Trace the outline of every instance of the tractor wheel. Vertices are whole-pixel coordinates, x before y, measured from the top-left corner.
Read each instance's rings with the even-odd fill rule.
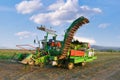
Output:
[[[82,62],[81,65],[82,66],[84,67],[86,64],[86,62]]]
[[[39,65],[41,69],[42,68],[44,67],[44,63],[40,63]]]
[[[34,65],[35,63],[31,58],[28,62],[29,65]]]
[[[69,62],[67,66],[68,68],[69,69],[73,69],[74,67],[74,63],[70,62],[70,64]]]
[[[63,64],[58,64],[57,67],[61,67],[62,65]]]

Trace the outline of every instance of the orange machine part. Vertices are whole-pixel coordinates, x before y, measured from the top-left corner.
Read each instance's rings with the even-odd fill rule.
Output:
[[[61,47],[61,43],[59,42],[52,42],[51,45],[53,47],[59,47],[60,48]]]
[[[61,47],[61,43],[59,42],[57,42],[56,45],[57,47]]]
[[[52,42],[51,45],[53,48],[55,46],[55,42]]]
[[[74,56],[84,56],[85,54],[85,52],[83,51],[71,50],[71,54],[69,55]]]

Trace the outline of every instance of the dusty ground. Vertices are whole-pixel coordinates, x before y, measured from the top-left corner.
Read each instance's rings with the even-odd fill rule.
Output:
[[[1,59],[0,64],[0,80],[120,80],[120,53],[117,53],[113,54],[104,54],[98,55],[98,59],[90,63],[89,63],[84,67],[83,67],[76,65],[76,67],[74,69],[70,70],[65,69],[61,68],[51,67],[47,68],[49,67],[44,68],[34,67],[31,68],[30,66],[26,67],[24,65],[16,63],[14,63],[7,61],[2,61]]]

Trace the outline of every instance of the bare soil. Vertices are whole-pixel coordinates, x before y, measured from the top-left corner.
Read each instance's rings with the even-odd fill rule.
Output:
[[[62,68],[54,67],[49,67],[41,68],[37,66],[26,66],[22,64],[10,62],[11,61],[0,60],[0,80],[120,80],[120,53],[99,53],[98,55],[98,59],[94,60],[93,62],[87,63],[87,65],[83,67],[78,65],[76,65],[74,69],[70,70]]]

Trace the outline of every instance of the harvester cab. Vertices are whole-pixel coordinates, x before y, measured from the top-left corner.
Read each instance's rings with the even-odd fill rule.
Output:
[[[55,41],[56,37],[57,37],[56,32],[56,31],[50,29],[44,28],[46,27],[41,25],[40,27],[37,27],[37,29],[42,31],[46,32],[46,36],[44,36],[44,39],[42,41],[42,46],[45,51],[48,51],[48,47],[49,43],[53,40]],[[48,38],[49,34],[53,35],[53,39],[50,39],[49,38],[49,42],[48,43]]]

